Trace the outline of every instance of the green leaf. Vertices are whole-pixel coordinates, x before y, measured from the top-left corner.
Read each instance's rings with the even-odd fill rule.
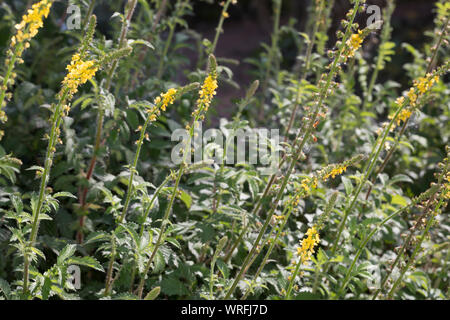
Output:
[[[141,39],[136,39],[138,40],[129,40],[129,45],[133,45],[140,44],[144,45],[151,49],[154,49],[154,46],[149,42],[145,40]]]
[[[78,198],[74,195],[72,193],[63,191],[64,192],[58,192],[53,195],[54,198],[63,197],[68,197],[76,199]]]
[[[137,115],[133,110],[129,109],[127,111],[126,109],[127,120],[133,130],[135,130],[138,128],[139,124],[139,119]]]
[[[69,258],[75,253],[76,249],[76,245],[72,244],[73,245],[68,245],[65,247],[63,249],[59,254],[58,258],[57,259],[57,264],[60,265],[61,265]]]
[[[9,283],[5,280],[1,278],[0,279],[0,292],[4,292],[3,293],[6,299],[10,299],[11,287],[10,289]]]
[[[396,204],[402,206],[406,206],[408,204],[406,199],[403,197],[399,195],[394,195],[391,200],[391,204]]]
[[[181,296],[189,294],[189,292],[183,283],[178,278],[173,275],[169,275],[169,276],[163,278],[162,282],[161,283],[161,291],[168,295],[175,296]]]
[[[103,272],[104,272],[104,269],[100,263],[94,258],[89,256],[84,256],[86,257],[72,257],[68,260],[68,264],[73,265],[79,265],[89,267],[96,270]]]
[[[39,256],[45,260],[46,260],[46,258],[43,252],[38,249],[34,247],[32,247],[31,250]]]
[[[145,297],[144,300],[153,300],[157,298],[161,291],[161,287],[156,287],[150,291]]]
[[[353,190],[353,186],[350,179],[349,179],[344,176],[341,177],[341,178],[344,185],[345,190],[347,195],[349,195],[351,194]]]
[[[217,267],[222,274],[224,278],[224,279],[228,279],[230,274],[230,273],[229,269],[227,265],[222,259],[218,259],[216,262]]]
[[[51,290],[52,284],[52,283],[51,279],[47,276],[46,275],[42,289],[42,300],[48,300],[49,295]]]
[[[180,191],[178,197],[181,201],[183,201],[187,208],[190,209],[192,202],[192,198],[189,194],[182,190],[178,190]]]

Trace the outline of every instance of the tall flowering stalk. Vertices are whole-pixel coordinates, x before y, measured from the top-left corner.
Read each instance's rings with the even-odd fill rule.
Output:
[[[438,176],[437,183],[432,185],[430,189],[432,191],[427,198],[421,198],[422,206],[424,208],[422,213],[415,221],[412,227],[410,228],[409,233],[400,249],[397,253],[397,257],[382,280],[378,289],[374,294],[372,299],[376,299],[382,292],[387,282],[395,268],[404,256],[408,247],[415,243],[415,246],[406,264],[401,270],[400,275],[395,281],[392,287],[388,293],[388,298],[391,298],[399,284],[400,284],[406,271],[410,268],[421,248],[421,246],[430,229],[434,224],[441,207],[445,208],[449,199],[449,187],[450,151],[450,147],[446,146],[447,157],[438,166],[441,172]],[[422,230],[422,234],[417,237],[416,232]]]
[[[300,241],[300,245],[297,249],[297,254],[299,258],[294,269],[290,278],[289,284],[286,293],[286,299],[290,299],[291,293],[294,286],[295,279],[296,279],[299,273],[301,265],[307,265],[311,259],[311,258],[315,251],[315,247],[319,244],[320,240],[319,234],[317,230],[315,225],[307,230],[306,235],[307,237]]]
[[[280,21],[282,5],[282,0],[273,0],[273,15],[274,19],[272,37],[272,41],[271,46],[269,50],[265,68],[266,68],[266,72],[262,84],[262,92],[261,111],[263,111],[262,108],[264,107],[265,95],[267,91],[269,79],[272,74],[273,66],[275,63],[275,75],[278,71],[278,63],[279,65],[278,59],[276,59],[278,45],[280,33]]]
[[[301,101],[302,93],[301,89],[302,83],[307,78],[309,70],[311,65],[312,55],[312,51],[316,43],[316,37],[320,24],[321,23],[315,23],[309,39],[307,47],[306,52],[305,62],[303,68],[297,68],[302,71],[302,75],[298,85],[297,92],[293,101],[294,106],[291,113],[288,125],[286,130],[285,137],[285,142],[287,142],[289,137],[290,132],[294,123],[295,118]],[[326,19],[324,16],[325,12],[326,0],[317,0],[315,6],[316,12],[315,17],[319,20]]]
[[[137,147],[133,162],[129,165],[130,174],[125,201],[122,212],[117,221],[118,225],[122,224],[125,220],[126,215],[129,207],[130,202],[134,193],[133,186],[133,181],[137,171],[136,169],[144,139],[149,139],[147,131],[148,126],[155,122],[162,112],[166,111],[167,107],[173,104],[176,98],[180,97],[185,92],[191,88],[188,86],[178,90],[174,88],[169,89],[168,91],[155,98],[154,105],[146,110],[147,114],[146,120],[143,126],[141,126],[137,129],[140,131],[140,138],[136,141]],[[112,250],[108,267],[106,278],[104,296],[109,295],[112,288],[112,280],[113,268],[116,256],[115,247],[115,238],[113,235],[112,242]]]
[[[91,60],[87,60],[87,52],[88,46],[92,39],[95,27],[96,18],[91,19],[89,30],[88,29],[79,52],[73,55],[71,63],[67,67],[68,72],[62,83],[62,88],[57,96],[58,102],[52,107],[51,127],[50,134],[46,135],[48,139],[48,143],[45,161],[43,170],[37,172],[41,177],[41,182],[37,204],[33,211],[31,235],[30,233],[28,248],[32,250],[38,233],[40,216],[43,206],[45,202],[47,185],[50,177],[50,173],[57,144],[62,142],[60,138],[60,127],[62,119],[70,112],[70,102],[73,96],[77,91],[79,86],[83,84],[94,76],[99,67],[98,62]],[[28,291],[29,269],[30,260],[27,252],[24,258],[24,271],[23,292],[25,296]]]
[[[180,166],[170,198],[169,203],[165,211],[162,221],[157,240],[149,259],[147,262],[138,287],[138,295],[140,299],[142,296],[146,277],[158,250],[162,243],[166,228],[169,221],[169,216],[173,206],[174,201],[178,193],[179,184],[184,172],[187,167],[188,158],[186,158],[192,154],[190,153],[192,140],[195,132],[195,128],[199,121],[203,121],[207,112],[216,93],[218,87],[217,76],[217,65],[214,55],[209,55],[209,73],[199,91],[199,97],[196,108],[192,113],[192,122],[185,127],[189,134],[183,150],[183,160]]]
[[[259,275],[262,271],[268,260],[275,245],[282,234],[291,214],[296,210],[301,199],[308,197],[318,185],[318,180],[327,181],[330,177],[334,178],[346,171],[348,167],[360,162],[363,158],[363,155],[358,155],[349,160],[342,163],[329,165],[314,174],[312,178],[303,178],[299,183],[295,190],[295,193],[290,199],[286,205],[281,216],[274,216],[275,221],[282,223],[280,224],[276,224],[274,228],[276,231],[275,237],[270,240],[270,245],[257,271],[253,277],[251,284],[242,298],[243,301],[248,297],[255,282]],[[328,205],[323,215],[319,219],[317,223],[317,229],[322,229],[327,218],[333,207],[337,197],[337,192],[331,197]]]
[[[229,17],[228,8],[230,4],[234,4],[233,5],[237,4],[238,0],[227,0],[225,1],[221,1],[220,4],[223,7],[219,21],[218,27],[216,29],[216,33],[213,42],[211,46],[208,50],[208,54],[214,54],[221,34],[223,33],[223,24],[225,20],[225,19]]]
[[[43,25],[43,21],[49,14],[53,1],[51,0],[43,0],[34,4],[22,18],[22,20],[19,24],[15,25],[16,33],[11,39],[10,46],[7,52],[7,57],[5,61],[6,69],[6,74],[4,75],[0,89],[0,122],[7,122],[7,117],[5,113],[2,109],[6,104],[5,99],[10,100],[11,94],[7,92],[9,86],[13,84],[16,75],[13,71],[16,63],[20,64],[24,62],[22,58],[23,52],[30,47],[30,40],[37,35],[39,30]]]
[[[50,173],[57,144],[62,144],[60,137],[60,126],[63,118],[68,115],[70,108],[70,103],[73,97],[78,91],[79,87],[95,76],[96,72],[103,66],[109,64],[113,60],[130,53],[130,48],[116,51],[104,56],[99,60],[89,60],[88,55],[88,50],[94,34],[96,23],[96,18],[92,15],[84,38],[78,52],[74,54],[69,65],[67,67],[67,74],[62,82],[62,88],[57,96],[58,102],[52,107],[51,127],[50,134],[45,135],[48,140],[47,150],[43,169],[37,172],[41,177],[41,183],[37,202],[33,208],[32,225],[28,248],[33,251],[39,228],[40,215],[43,213],[46,199],[49,195],[46,189],[50,177]],[[30,261],[29,257],[30,253],[26,253],[24,259],[24,273],[23,292],[25,296],[28,291],[29,267]]]
[[[97,161],[98,154],[100,149],[103,129],[103,125],[105,114],[103,104],[100,100],[97,116],[95,140],[92,157],[91,158],[86,175],[86,180],[89,182],[94,172]],[[135,9],[137,4],[137,0],[129,0],[126,6],[125,11],[126,17],[123,21],[118,46],[119,50],[127,48],[127,35]],[[82,215],[80,218],[80,228],[76,236],[79,243],[83,243],[83,229],[86,217],[85,213],[88,208],[87,195],[89,189],[86,185],[80,192],[79,198],[80,208]],[[104,87],[105,91],[109,91],[110,89],[115,72],[118,66],[120,57],[114,60],[107,70],[107,74]]]
[[[442,21],[442,29],[438,35],[436,43],[432,48],[432,55],[428,60],[428,64],[425,76],[413,81],[414,86],[408,90],[407,96],[411,101],[410,107],[402,111],[397,120],[397,126],[399,126],[402,120],[403,124],[397,136],[393,145],[388,152],[382,163],[375,173],[372,179],[372,185],[376,180],[377,176],[382,172],[391,158],[400,142],[400,140],[406,129],[413,111],[413,110],[418,108],[423,97],[432,87],[435,83],[439,81],[439,76],[431,75],[432,70],[437,58],[438,51],[443,44],[447,43],[446,38],[450,27],[449,22],[450,16],[447,10],[444,15],[438,17],[438,23]],[[396,101],[397,108],[405,101],[405,97],[399,97]],[[370,186],[366,194],[366,200],[367,200],[372,190],[372,186]],[[415,86],[418,91],[417,92],[414,88]]]
[[[299,132],[296,141],[294,142],[295,150],[294,154],[290,160],[288,169],[282,180],[280,187],[270,209],[268,210],[266,220],[261,228],[257,237],[253,244],[252,248],[245,259],[237,276],[226,294],[225,299],[229,299],[233,293],[242,277],[257,249],[262,238],[270,223],[272,216],[278,205],[283,195],[292,173],[297,163],[300,159],[303,153],[303,148],[312,136],[318,122],[320,114],[324,116],[325,109],[324,104],[325,100],[331,92],[332,82],[340,67],[340,64],[345,63],[354,48],[348,46],[347,41],[352,37],[353,23],[357,13],[361,9],[361,5],[365,1],[355,0],[353,9],[350,10],[348,14],[349,20],[345,21],[346,31],[343,35],[338,47],[338,51],[334,53],[335,58],[329,66],[329,73],[323,76],[319,83],[319,89],[313,109],[305,120],[305,131]],[[255,207],[253,214],[259,214],[263,198],[269,193],[271,183],[275,180],[274,175],[269,180],[263,195],[260,199]],[[232,249],[233,250],[242,239],[248,228],[244,228]],[[364,37],[367,31],[357,36]]]
[[[412,200],[411,203],[397,210],[391,214],[382,221],[375,226],[371,231],[364,239],[361,243],[354,257],[350,266],[347,270],[347,272],[342,282],[340,287],[337,292],[337,295],[333,298],[337,299],[341,297],[350,281],[351,276],[354,269],[359,258],[363,252],[369,242],[378,231],[385,225],[395,217],[399,216],[401,213],[406,212],[412,208],[426,199],[429,199],[434,193],[438,191],[438,186],[431,186],[428,190]]]
[[[332,248],[332,253],[334,256],[339,244],[341,235],[345,226],[346,221],[349,215],[353,210],[357,202],[359,195],[369,178],[377,162],[381,152],[384,148],[387,139],[391,130],[401,121],[407,120],[411,114],[409,111],[414,110],[419,106],[418,99],[422,97],[425,92],[424,89],[429,88],[438,78],[440,76],[448,71],[450,66],[450,62],[447,62],[444,66],[440,67],[436,71],[424,78],[419,79],[415,84],[408,92],[405,97],[401,97],[396,100],[397,108],[396,112],[392,116],[388,117],[391,119],[389,123],[384,125],[384,129],[373,146],[369,157],[365,164],[363,172],[364,172],[363,176],[358,185],[354,193],[351,201],[344,211],[344,216],[339,226],[337,235]]]

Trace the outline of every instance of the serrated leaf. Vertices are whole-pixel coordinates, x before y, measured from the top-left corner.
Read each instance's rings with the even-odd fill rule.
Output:
[[[68,260],[68,264],[75,265],[79,265],[88,267],[99,271],[104,272],[104,269],[100,263],[94,258],[89,256],[84,256],[86,257],[72,257]]]
[[[230,273],[229,269],[227,265],[223,260],[219,259],[216,262],[217,267],[223,276],[224,279],[228,279],[230,274]]]
[[[54,194],[53,195],[54,198],[63,197],[68,197],[76,199],[78,198],[74,195],[72,193],[63,191],[64,192],[58,192]]]
[[[161,287],[156,287],[150,291],[145,297],[144,300],[152,300],[156,299],[159,295],[161,291]]]
[[[10,299],[10,298],[11,289],[9,283],[5,280],[1,278],[0,279],[0,293],[1,291],[4,295],[6,299]]]
[[[70,244],[63,248],[59,254],[57,259],[57,263],[58,265],[62,265],[68,258],[72,257],[76,250],[76,245],[72,244]]]

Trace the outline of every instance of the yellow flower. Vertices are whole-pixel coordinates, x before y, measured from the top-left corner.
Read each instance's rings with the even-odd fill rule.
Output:
[[[397,119],[397,125],[400,125],[401,121],[405,122],[408,118],[409,119],[412,114],[412,112],[411,111],[407,109],[403,109],[400,113]]]
[[[22,21],[14,27],[18,30],[16,34],[11,40],[11,46],[14,47],[19,43],[22,43],[28,41],[32,38],[38,33],[38,29],[43,26],[43,19],[48,17],[52,3],[50,0],[43,0],[37,3],[36,3],[28,10],[27,14],[22,17]],[[18,49],[18,55],[20,56],[24,48]],[[25,47],[27,46],[25,43]]]
[[[94,76],[98,69],[94,61],[83,61],[78,53],[73,55],[71,63],[67,67],[68,73],[64,79],[63,83],[69,90],[69,94],[71,95],[75,94],[78,90],[78,86],[79,86],[85,83]]]
[[[445,177],[446,182],[444,183],[443,194],[444,199],[449,200],[450,200],[450,173],[447,173]]]
[[[353,57],[358,49],[360,48],[362,43],[364,39],[363,32],[362,30],[359,30],[358,33],[354,34],[348,39],[346,43],[350,51],[349,52],[348,57]]]
[[[340,166],[342,167],[337,167],[333,169],[332,170],[332,171],[325,175],[323,178],[324,181],[328,180],[330,176],[333,180],[337,175],[339,175],[345,172],[347,168],[347,166]]]
[[[229,18],[229,16],[228,12],[224,11],[223,12],[222,14],[224,18]]]
[[[177,89],[171,88],[165,93],[163,93],[159,96],[154,99],[154,106],[146,111],[149,113],[149,118],[150,122],[154,122],[160,114],[160,110],[166,111],[166,109],[168,106],[173,104],[175,100],[177,92],[178,92]]]
[[[418,96],[415,92],[414,88],[410,88],[410,89],[407,94],[408,97],[410,101],[410,105],[412,106],[416,106],[416,101],[417,103]]]
[[[162,101],[161,107],[160,105],[161,110],[166,111],[166,108],[174,103],[176,92],[177,94],[177,90],[173,88],[172,88],[167,91],[167,92],[162,94],[154,100],[154,104],[157,105]]]
[[[395,102],[395,104],[399,107],[401,107],[403,104],[405,100],[405,99],[402,95],[402,97],[397,98]]]
[[[216,94],[216,90],[218,86],[217,80],[217,76],[215,74],[211,75],[211,73],[205,80],[199,92],[200,97],[198,101],[197,102],[199,106],[203,106],[206,112],[209,107],[213,98]]]
[[[315,252],[314,247],[317,246],[320,241],[320,238],[318,233],[315,227],[314,226],[310,228],[309,228],[306,233],[307,237],[300,242],[301,246],[297,248],[297,253],[300,257],[301,260],[300,263],[305,263],[310,260],[313,253]]]
[[[417,80],[414,80],[414,86],[419,90],[420,94],[424,94],[425,93],[431,89],[433,85],[439,81],[439,77],[437,76],[432,77],[432,75],[431,74],[427,74],[426,77],[421,77]]]

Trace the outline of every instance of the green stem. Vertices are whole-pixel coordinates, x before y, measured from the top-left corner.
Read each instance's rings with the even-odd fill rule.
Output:
[[[170,175],[165,178],[165,179],[160,185],[152,196],[152,197],[146,210],[143,217],[143,221],[144,223],[147,219],[151,210],[153,207],[154,202],[157,198],[161,191],[171,179],[171,177]],[[143,222],[140,229],[139,237],[141,238],[143,235],[145,228],[145,226]]]
[[[175,198],[177,194],[180,181],[184,171],[185,164],[183,163],[179,171],[172,193],[169,203],[165,211],[158,237],[158,238],[152,253],[146,265],[145,270],[138,287],[138,297],[140,298],[142,297],[145,280],[154,258],[159,248],[162,243],[162,239],[164,235],[166,226],[168,222],[168,220]],[[190,145],[190,139],[189,142],[187,145]]]
[[[350,206],[345,209],[344,216],[340,224],[338,232],[334,244],[332,248],[332,255],[334,255],[336,251],[342,233],[347,219],[349,214],[353,209],[357,201],[359,195],[361,191],[368,179],[378,159],[379,155],[385,144],[385,142],[389,134],[391,128],[396,120],[398,116],[405,106],[404,102],[401,107],[399,107],[397,111],[387,127],[386,127],[382,138],[379,144],[375,143],[372,149],[371,156],[367,161],[365,167],[367,167],[363,178],[360,182],[351,202]]]
[[[375,84],[378,77],[378,73],[383,69],[383,65],[385,57],[385,50],[381,49],[378,54],[375,65],[368,88],[367,93],[364,99],[363,106],[363,110],[367,110],[367,104],[372,101],[372,95]],[[385,10],[383,31],[382,31],[380,48],[384,46],[384,44],[388,42],[390,38],[391,34],[391,24],[390,20],[395,7],[395,0],[390,0]]]
[[[28,246],[26,247],[32,248],[36,240],[39,227],[40,214],[43,206],[46,189],[50,174],[54,154],[54,150],[58,137],[57,133],[61,122],[61,107],[65,104],[68,94],[68,90],[66,89],[62,92],[62,96],[55,108],[52,119],[52,125],[48,143],[45,161],[44,170],[42,174],[40,187],[38,200],[36,208],[33,214],[33,219],[31,232]],[[23,294],[27,296],[28,290],[29,268],[30,260],[28,256],[28,252],[26,252],[24,262],[24,279]]]
[[[391,299],[397,287],[401,282],[405,273],[410,267],[414,261],[415,258],[418,253],[421,249],[421,246],[435,220],[435,216],[434,213],[437,213],[440,207],[444,201],[442,196],[434,211],[432,214],[431,218],[429,219],[425,229],[420,238],[411,256],[408,260],[408,262],[406,266],[402,270],[400,275],[389,292],[388,295],[388,299]]]
[[[95,5],[96,0],[91,0],[91,1],[88,8],[87,15],[86,15],[84,20],[82,24],[82,28],[83,30],[86,29],[87,25],[88,25],[89,21],[90,18],[93,13],[93,12]]]
[[[286,300],[290,300],[291,294],[296,277],[297,278],[300,268],[303,263],[302,259],[300,257],[299,260],[296,265],[294,272],[291,277],[286,294]]]
[[[351,18],[338,53],[338,55],[332,64],[325,84],[319,94],[319,99],[315,107],[314,113],[310,120],[306,131],[303,137],[286,173],[281,186],[270,210],[268,211],[266,220],[257,237],[250,252],[247,256],[240,270],[231,287],[224,298],[229,299],[242,277],[245,270],[249,267],[248,265],[258,246],[260,241],[268,226],[272,217],[273,213],[277,207],[287,185],[290,177],[296,164],[299,160],[302,154],[303,147],[309,139],[314,129],[314,124],[322,107],[328,92],[332,80],[338,69],[338,63],[345,49],[345,45],[346,39],[348,39],[352,30],[351,26],[355,18],[357,12],[360,6],[360,0],[356,0]]]
[[[338,299],[342,294],[349,282],[350,277],[358,259],[362,253],[364,249],[370,240],[380,229],[382,227],[390,220],[404,211],[409,209],[414,205],[412,204],[404,207],[396,211],[386,218],[376,226],[364,240],[360,246],[348,270],[336,297],[334,298]]]
[[[175,29],[175,25],[174,24],[170,24],[169,27],[170,29],[168,37],[166,41],[162,56],[161,57],[159,63],[157,74],[157,78],[160,79],[161,79],[162,76],[164,71],[164,67],[165,59],[168,53],[174,34]]]
[[[130,168],[130,175],[128,184],[127,195],[123,209],[119,220],[119,224],[123,222],[127,212],[131,199],[133,192],[133,184],[134,176],[136,172],[136,169],[140,154],[143,143],[148,125],[150,122],[150,116],[147,118],[143,127],[141,130],[141,134],[137,144],[137,148],[133,162],[132,166]]]
[[[273,0],[274,4],[273,12],[274,14],[274,20],[272,38],[272,43],[269,52],[265,68],[266,68],[266,72],[264,78],[262,86],[262,100],[260,106],[260,110],[263,111],[264,104],[266,93],[268,86],[269,79],[272,73],[273,61],[276,54],[278,44],[279,40],[280,21],[282,2],[282,0]],[[263,113],[260,112],[260,116]]]
[[[242,300],[243,300],[247,299],[248,295],[249,295],[254,284],[267,263],[267,261],[270,256],[272,252],[274,247],[282,233],[283,230],[293,210],[293,207],[289,205],[284,210],[282,214],[284,217],[283,223],[279,226],[278,231],[270,245],[262,261],[257,270],[249,287],[244,295],[241,299]],[[287,215],[286,211],[288,211]]]
[[[225,19],[225,15],[231,2],[231,0],[227,0],[227,1],[224,5],[223,9],[221,13],[221,17],[220,17],[218,26],[216,30],[216,33],[214,38],[213,43],[209,51],[208,50],[208,55],[210,54],[214,54],[219,40],[220,35],[223,31],[223,24]]]
[[[7,90],[8,85],[7,85],[13,69],[17,58],[17,53],[16,55],[17,50],[17,48],[15,52],[9,62],[8,68],[6,73],[4,77],[2,86],[0,89],[0,115],[1,113],[1,109],[2,109]],[[17,44],[20,45],[24,45],[22,44]]]
[[[394,270],[396,266],[400,261],[403,256],[404,251],[405,252],[407,247],[410,243],[413,237],[416,226],[417,227],[421,220],[428,210],[436,195],[439,190],[436,190],[427,202],[425,209],[423,210],[423,214],[416,219],[416,223],[414,227],[410,229],[409,233],[398,253],[396,258],[390,269],[382,280],[378,289],[373,296],[372,301],[376,299],[383,289],[387,281],[391,275]],[[438,180],[438,185],[442,184],[443,177],[443,173]],[[446,168],[448,168],[448,157],[447,159]],[[421,201],[417,201],[417,203]]]

